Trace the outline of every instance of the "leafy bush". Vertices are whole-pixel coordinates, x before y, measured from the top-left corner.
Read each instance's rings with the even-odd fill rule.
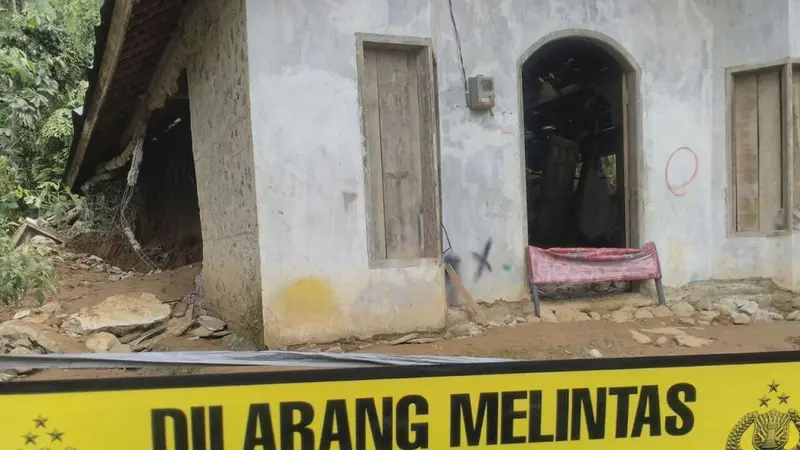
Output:
[[[14,249],[10,237],[0,234],[0,301],[6,305],[11,304],[18,305],[20,300],[27,295],[33,296],[40,304],[44,304],[46,292],[56,293],[56,289],[52,281],[55,272],[44,250],[33,247]]]

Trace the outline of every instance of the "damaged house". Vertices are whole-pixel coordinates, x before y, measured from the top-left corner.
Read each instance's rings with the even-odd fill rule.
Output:
[[[713,279],[767,278],[787,289],[800,290],[800,235],[797,208],[800,197],[800,64],[800,3],[795,1],[637,0],[562,0],[108,0],[103,8],[94,67],[82,115],[75,115],[76,136],[64,178],[74,190],[90,190],[112,179],[126,179],[133,161],[139,218],[132,228],[140,244],[190,248],[177,260],[166,251],[163,264],[203,263],[206,304],[242,335],[271,346],[443,327],[449,294],[444,267],[445,260],[455,268],[468,291],[481,301],[518,301],[528,296],[525,247],[639,247],[652,240],[658,247],[666,286]]]

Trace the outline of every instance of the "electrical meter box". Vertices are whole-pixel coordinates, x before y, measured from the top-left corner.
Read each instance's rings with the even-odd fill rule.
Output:
[[[481,75],[477,75],[468,79],[468,93],[469,107],[474,110],[488,110],[495,106],[495,96],[494,79],[491,77]]]

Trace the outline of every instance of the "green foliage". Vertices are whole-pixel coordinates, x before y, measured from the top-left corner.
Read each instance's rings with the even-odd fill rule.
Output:
[[[33,296],[41,305],[45,300],[45,293],[50,292],[55,293],[56,289],[51,281],[55,273],[53,268],[48,259],[44,249],[32,248],[14,249],[11,240],[8,236],[0,234],[0,302],[7,305],[12,304],[17,305],[22,298],[28,295]]]
[[[71,110],[81,105],[88,85],[85,76],[92,59],[94,28],[98,23],[100,0],[34,0],[12,4],[12,0],[0,0],[0,226],[7,226],[22,216],[60,216],[79,201],[77,197],[59,187],[73,135]]]

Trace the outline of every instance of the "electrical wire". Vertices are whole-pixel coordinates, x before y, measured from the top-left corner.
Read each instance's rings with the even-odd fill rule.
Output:
[[[457,49],[461,68],[462,77],[464,88],[465,102],[469,103],[468,102],[468,84],[462,50],[461,41],[456,21],[454,14],[452,0],[448,0],[449,10],[451,21],[453,26]]]

